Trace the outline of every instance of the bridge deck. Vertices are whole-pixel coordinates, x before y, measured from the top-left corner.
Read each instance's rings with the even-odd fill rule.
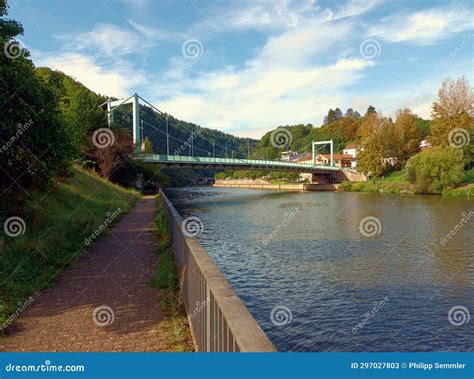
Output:
[[[309,173],[316,172],[341,171],[341,168],[335,166],[317,165],[302,163],[282,161],[270,160],[236,159],[213,157],[199,157],[159,154],[139,154],[136,158],[145,161],[155,163],[161,163],[170,166],[177,165],[181,167],[190,168],[209,167],[209,166],[233,168],[236,169],[256,169],[290,171],[306,172]]]

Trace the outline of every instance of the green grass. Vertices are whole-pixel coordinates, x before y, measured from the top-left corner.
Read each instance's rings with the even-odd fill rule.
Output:
[[[474,184],[474,168],[469,169],[471,170],[466,171],[464,178],[463,177],[462,183],[467,184]]]
[[[58,183],[48,192],[40,192],[32,194],[32,198],[25,202],[20,209],[10,210],[2,216],[2,227],[0,231],[0,325],[4,323],[8,315],[15,312],[19,302],[23,302],[31,295],[42,289],[53,286],[57,277],[67,268],[73,266],[76,260],[87,247],[86,238],[96,231],[100,225],[110,226],[131,209],[140,196],[138,192],[120,187],[100,178],[95,174],[76,166],[72,171],[72,176]],[[4,221],[11,216],[20,216],[26,225],[24,234],[14,237],[5,234],[3,228]],[[106,233],[105,229],[95,239],[102,238]]]
[[[339,187],[339,191],[366,192],[378,192],[398,194],[402,193],[409,194],[413,194],[417,192],[414,186],[408,182],[405,172],[403,170],[393,172],[382,178],[375,179],[364,182],[354,182],[344,181]],[[444,196],[460,196],[474,197],[474,169],[469,169],[466,173],[461,183],[454,188],[445,188],[442,194]]]
[[[366,182],[352,182],[346,181],[340,184],[339,190],[343,191],[364,192],[400,193],[406,193],[411,194],[415,192],[414,186],[409,183],[403,171],[395,171],[382,178],[373,179]]]
[[[364,182],[352,182],[346,181],[341,183],[340,190],[346,191],[367,192],[388,192],[393,193],[406,192],[410,192],[411,188],[407,180],[403,171],[397,171],[389,174],[384,177],[371,180]]]
[[[180,273],[175,258],[171,245],[171,240],[169,231],[167,213],[157,197],[157,211],[155,219],[155,234],[157,238],[156,254],[158,258],[154,274],[149,283],[151,287],[160,289],[164,294],[164,298],[161,303],[162,310],[165,316],[160,329],[164,335],[168,350],[177,352],[194,351],[192,339],[181,293],[184,271]]]
[[[442,195],[444,196],[455,197],[466,196],[472,198],[474,198],[474,184],[471,183],[457,188],[450,188],[443,190]]]

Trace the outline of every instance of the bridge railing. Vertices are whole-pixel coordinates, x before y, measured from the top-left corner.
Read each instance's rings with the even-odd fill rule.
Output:
[[[274,160],[237,159],[216,157],[200,157],[176,155],[156,154],[140,154],[138,158],[145,161],[161,162],[165,163],[167,162],[172,163],[177,162],[195,164],[219,164],[242,165],[263,165],[287,167],[316,168],[321,168],[327,170],[340,170],[339,167],[324,165],[316,165],[308,163],[294,162]]]
[[[196,350],[206,352],[272,352],[276,349],[225,278],[196,238],[190,238],[185,236],[182,231],[182,218],[164,194],[160,189],[160,200],[167,213],[174,251],[179,268],[183,276],[182,290],[183,298],[187,313]]]

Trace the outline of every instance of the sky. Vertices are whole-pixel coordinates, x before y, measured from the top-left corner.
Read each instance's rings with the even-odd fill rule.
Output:
[[[423,118],[430,118],[432,103],[443,80],[463,76],[474,84],[474,1],[399,1],[367,0],[309,1],[277,0],[270,1],[232,0],[10,0],[9,16],[21,22],[26,30],[19,40],[28,49],[35,64],[63,71],[96,92],[109,96],[126,97],[136,92],[163,111],[183,120],[243,137],[261,137],[264,133],[280,125],[309,124],[320,126],[329,108],[340,107],[344,112],[349,106],[362,113],[372,104],[386,116],[393,116],[398,108],[409,108]]]

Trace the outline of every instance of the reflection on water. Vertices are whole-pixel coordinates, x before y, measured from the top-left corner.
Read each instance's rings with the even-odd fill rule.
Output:
[[[283,351],[465,351],[472,349],[474,338],[473,322],[454,327],[448,320],[448,312],[454,306],[461,305],[467,308],[474,320],[474,264],[473,259],[474,217],[455,232],[454,236],[444,245],[439,241],[459,223],[462,216],[474,211],[474,201],[464,199],[449,199],[433,196],[401,196],[374,194],[289,192],[213,188],[187,188],[167,191],[181,215],[197,215],[203,220],[204,228],[200,241],[278,349]],[[361,220],[369,215],[380,220],[381,231],[373,237],[365,237],[358,228]],[[269,313],[277,306],[289,307],[292,315],[291,323],[281,326],[273,324]]]

